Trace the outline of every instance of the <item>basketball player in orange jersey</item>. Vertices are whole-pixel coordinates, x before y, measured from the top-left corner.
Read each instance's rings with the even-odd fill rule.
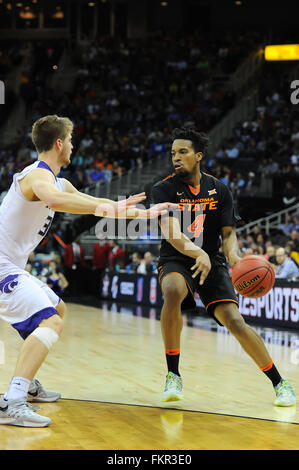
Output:
[[[5,396],[0,398],[0,424],[8,424],[17,426],[38,427],[48,426],[51,420],[34,412],[27,404],[26,399],[41,402],[52,402],[61,397],[59,393],[45,390],[34,377],[54,343],[58,340],[63,328],[62,318],[66,308],[64,302],[45,284],[27,272],[25,268],[29,254],[33,251],[46,235],[51,225],[55,211],[77,214],[92,214],[103,217],[124,218],[153,218],[166,213],[173,204],[165,203],[157,205],[147,210],[142,210],[134,206],[145,199],[144,193],[138,194],[118,202],[107,199],[99,199],[77,191],[73,185],[65,179],[57,177],[62,167],[69,164],[73,146],[71,141],[73,125],[69,119],[51,115],[42,118],[35,122],[32,129],[32,139],[38,152],[38,160],[25,168],[22,172],[15,174],[11,186],[0,207],[0,318],[10,323],[19,333],[24,340],[13,376]]]
[[[183,396],[182,379],[179,372],[180,338],[182,327],[181,307],[184,301],[186,306],[190,299],[194,303],[194,291],[198,292],[207,311],[220,325],[225,326],[239,342],[245,351],[272,382],[276,395],[275,406],[295,406],[296,400],[292,385],[280,376],[261,338],[251,327],[246,324],[238,309],[238,303],[226,263],[226,257],[231,267],[240,259],[238,245],[234,227],[237,220],[234,210],[232,196],[228,188],[214,177],[200,171],[200,163],[208,146],[208,138],[205,133],[200,133],[195,130],[182,128],[174,130],[172,148],[172,162],[175,170],[174,174],[153,186],[152,193],[153,202],[158,203],[169,201],[180,204],[178,209],[163,217],[159,221],[164,238],[161,245],[158,269],[160,283],[164,298],[164,302],[161,314],[161,326],[168,370],[162,401],[182,400]],[[219,252],[222,241],[223,254]]]

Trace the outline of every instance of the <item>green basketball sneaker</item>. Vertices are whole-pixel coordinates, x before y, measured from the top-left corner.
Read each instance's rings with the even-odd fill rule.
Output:
[[[183,391],[182,378],[172,372],[169,372],[166,377],[166,384],[161,401],[165,402],[172,401],[182,400],[183,398]]]
[[[285,379],[282,379],[277,386],[274,387],[275,392],[276,394],[276,398],[274,402],[274,405],[279,406],[292,406],[296,405],[296,398],[293,387],[289,381]]]

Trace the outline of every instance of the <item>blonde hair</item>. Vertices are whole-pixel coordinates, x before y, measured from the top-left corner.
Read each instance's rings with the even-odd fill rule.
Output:
[[[32,127],[32,141],[35,146],[38,153],[39,153],[51,150],[56,140],[59,139],[64,140],[68,134],[73,132],[73,125],[72,121],[68,118],[64,117],[59,117],[56,115],[49,115],[39,119],[35,121]]]

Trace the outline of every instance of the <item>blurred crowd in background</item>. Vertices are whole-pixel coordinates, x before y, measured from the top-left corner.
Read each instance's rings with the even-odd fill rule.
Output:
[[[20,95],[26,105],[30,126],[25,136],[21,136],[18,144],[1,150],[1,161],[6,163],[1,167],[0,194],[5,190],[13,174],[38,156],[30,139],[31,124],[37,119],[48,114],[68,116],[75,124],[73,136],[74,149],[71,165],[61,172],[79,189],[103,181],[110,181],[113,176],[121,175],[129,169],[138,166],[160,154],[168,158],[171,132],[175,127],[192,123],[199,129],[209,131],[234,106],[236,99],[233,92],[223,87],[230,75],[248,54],[255,49],[262,40],[260,34],[248,32],[244,34],[236,33],[220,34],[211,41],[207,36],[199,33],[182,38],[158,37],[135,41],[117,42],[109,38],[75,47],[71,54],[74,74],[72,85],[66,92],[58,86],[52,87],[53,69],[59,61],[63,50],[59,42],[56,46],[39,43],[33,45],[32,52],[34,59],[31,70],[21,78]],[[223,178],[227,168],[220,161]]]

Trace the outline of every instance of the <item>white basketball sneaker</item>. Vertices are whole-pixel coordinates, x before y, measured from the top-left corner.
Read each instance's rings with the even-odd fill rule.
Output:
[[[166,377],[166,384],[162,397],[161,401],[165,402],[172,401],[182,400],[183,398],[183,389],[182,378],[172,372],[169,372]]]
[[[49,391],[43,388],[42,384],[36,379],[33,379],[30,385],[29,390],[27,396],[27,400],[31,402],[54,402],[61,398],[61,394],[59,392],[55,392]]]
[[[276,398],[274,402],[274,405],[283,407],[294,406],[296,405],[296,398],[293,386],[291,384],[287,379],[281,379],[281,380],[278,385],[274,388],[276,394]]]
[[[51,422],[50,418],[38,415],[36,412],[31,409],[28,403],[26,403],[25,399],[19,399],[6,401],[2,396],[0,399],[0,425],[4,424],[17,426],[28,427],[44,427],[49,426]]]

